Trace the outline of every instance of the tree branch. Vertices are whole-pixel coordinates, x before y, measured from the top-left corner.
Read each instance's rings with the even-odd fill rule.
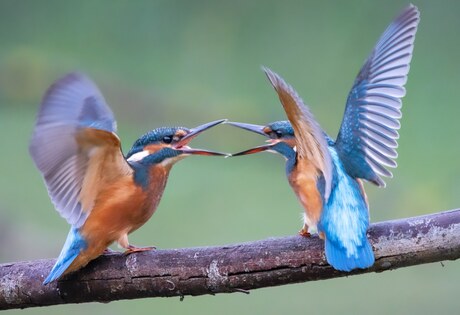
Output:
[[[251,289],[346,276],[372,272],[379,272],[414,265],[446,260],[454,260],[460,258],[460,209],[450,211],[406,219],[376,223],[371,226],[368,233],[375,252],[376,262],[373,268],[346,273],[336,271],[325,262],[323,242],[316,237],[306,238],[291,236],[225,246],[163,250],[139,253],[126,256],[117,253],[102,256],[89,264],[86,268],[58,282],[43,286],[42,282],[56,260],[42,260],[4,264],[0,265],[0,310],[71,303],[99,302],[150,297],[164,297],[239,292],[247,293]]]

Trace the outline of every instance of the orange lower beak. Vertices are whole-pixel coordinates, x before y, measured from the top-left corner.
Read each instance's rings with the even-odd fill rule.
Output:
[[[176,150],[180,151],[184,154],[202,155],[209,156],[230,156],[230,154],[220,152],[212,151],[201,149],[197,149],[191,148],[187,145],[190,141],[203,132],[215,126],[223,123],[227,121],[226,119],[221,119],[198,126],[190,130],[190,132],[186,135],[174,146]]]
[[[268,144],[256,147],[243,151],[230,155],[233,156],[240,156],[244,155],[253,154],[261,152],[268,150],[277,143],[270,143]]]
[[[187,147],[184,147],[180,149],[177,149],[182,152],[184,154],[202,155],[207,156],[231,156],[230,154],[226,153],[219,152],[200,149],[195,149]]]

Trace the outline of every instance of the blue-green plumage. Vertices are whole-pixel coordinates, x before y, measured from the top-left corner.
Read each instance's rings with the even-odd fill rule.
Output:
[[[374,261],[374,257],[371,246],[367,238],[366,234],[369,224],[369,211],[363,193],[356,179],[350,176],[344,168],[342,162],[335,151],[335,148],[330,146],[329,150],[331,154],[333,165],[332,190],[328,200],[324,203],[323,210],[318,225],[318,231],[325,233],[325,249],[327,261],[337,270],[348,271],[358,268],[367,268],[373,265]]]
[[[152,166],[164,163],[166,163],[162,166],[171,165],[171,162],[181,158],[188,154],[215,155],[225,155],[220,153],[211,151],[192,149],[186,146],[190,140],[203,131],[223,122],[225,120],[220,120],[199,126],[193,129],[189,129],[184,127],[161,127],[150,131],[140,137],[133,145],[126,157],[128,163],[134,171],[134,181],[144,189],[148,189],[149,185],[151,185],[149,171]],[[168,159],[170,162],[166,162]]]
[[[293,170],[295,166],[296,162],[296,153],[288,144],[283,141],[281,141],[270,147],[269,150],[274,151],[282,155],[286,158],[286,175],[289,177]],[[270,137],[273,139],[281,138],[294,140],[294,131],[289,121],[277,121],[267,125],[268,129],[272,131]]]
[[[80,127],[94,128],[111,132],[115,131],[115,126],[116,124],[114,120],[113,113],[108,109],[100,105],[99,102],[100,102],[96,96],[89,96],[84,99],[82,106],[81,111],[78,118]]]
[[[345,271],[373,266],[374,255],[366,234],[369,223],[369,213],[365,193],[359,180],[363,179],[380,186],[386,185],[381,176],[391,177],[392,173],[386,167],[396,167],[398,130],[400,126],[402,98],[405,94],[405,86],[412,56],[413,46],[419,20],[419,12],[415,6],[409,5],[390,25],[382,35],[360,71],[348,95],[343,119],[336,141],[329,138],[316,121],[308,108],[294,89],[278,75],[269,69],[263,68],[266,75],[275,90],[286,113],[289,121],[281,121],[262,126],[243,123],[230,123],[233,125],[269,137],[269,144],[244,151],[233,155],[251,154],[266,150],[282,154],[287,159],[286,170],[288,179],[305,211],[304,226],[299,234],[306,236],[310,235],[309,231],[318,231],[325,240],[325,250],[327,261],[336,269]]]
[[[156,164],[160,164],[167,159],[175,158],[183,154],[182,150],[165,147],[155,151],[155,152],[143,155],[138,159],[130,159],[135,154],[144,151],[145,147],[161,143],[169,143],[173,142],[179,129],[185,134],[190,133],[190,129],[183,127],[161,127],[150,131],[143,135],[137,140],[136,140],[126,157],[129,164],[134,169],[134,179],[136,183],[145,189],[147,189],[151,183],[148,181],[150,180],[149,171],[150,167]]]
[[[273,131],[271,137],[274,139],[282,137],[284,138],[289,137],[294,137],[294,130],[291,125],[289,121],[286,120],[282,121],[276,121],[271,123],[266,126]]]
[[[51,199],[56,209],[72,227],[56,263],[43,284],[47,284],[83,267],[102,253],[108,245],[116,241],[129,253],[150,250],[150,247],[140,248],[128,243],[128,234],[137,229],[148,220],[156,209],[163,193],[169,172],[173,164],[184,157],[190,155],[225,156],[226,154],[207,150],[190,148],[188,145],[192,139],[204,131],[226,121],[222,119],[204,124],[191,129],[180,127],[158,128],[142,136],[134,145],[126,158],[122,153],[120,140],[116,134],[116,123],[113,113],[95,84],[85,75],[77,73],[70,73],[57,81],[48,89],[41,104],[29,149],[31,155],[37,167],[43,176]],[[145,190],[140,192],[139,186]]]
[[[325,249],[327,261],[337,270],[348,271],[358,268],[366,268],[373,265],[374,257],[371,246],[366,235],[369,224],[369,213],[365,198],[356,179],[348,173],[336,151],[335,144],[331,138],[325,135],[332,162],[332,176],[331,193],[327,201],[324,195],[324,177],[319,177],[317,181],[317,188],[321,195],[323,203],[323,208],[317,229],[325,235]],[[267,150],[276,152],[284,156],[286,160],[286,174],[288,178],[295,176],[298,156],[296,151],[284,141],[281,141],[269,146],[265,146]],[[285,140],[295,137],[292,127],[288,121],[279,121],[267,125],[268,135],[271,139],[281,138]]]
[[[186,133],[190,133],[190,129],[183,127],[161,127],[150,131],[146,133],[136,140],[133,145],[129,152],[127,153],[126,158],[128,159],[134,154],[143,151],[145,146],[155,143],[159,143],[164,142],[165,138],[168,137],[170,138],[170,142],[172,141],[177,131],[178,130],[182,130]]]
[[[158,151],[153,154],[147,156],[139,161],[128,162],[134,171],[134,179],[136,183],[145,189],[148,189],[150,182],[149,170],[151,166],[161,163],[165,160],[169,158],[173,158],[177,157],[182,154],[181,151],[169,148],[165,148]]]
[[[286,174],[289,178],[290,175],[293,171],[297,162],[296,157],[296,153],[290,146],[283,142],[280,142],[272,146],[270,150],[272,150],[282,155],[286,158]]]
[[[82,251],[87,248],[87,242],[83,238],[75,227],[71,227],[66,240],[59,256],[55,264],[47,277],[43,283],[45,285],[59,278],[65,271],[80,253]]]

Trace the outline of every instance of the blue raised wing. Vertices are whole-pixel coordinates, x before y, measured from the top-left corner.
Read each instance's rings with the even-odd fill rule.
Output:
[[[294,130],[298,154],[300,158],[307,159],[324,175],[325,185],[324,197],[327,202],[331,191],[332,173],[332,163],[325,136],[321,128],[306,105],[294,89],[288,84],[277,74],[267,68],[262,68],[277,93],[289,120]]]
[[[400,127],[401,109],[402,104],[401,99],[405,94],[405,86],[412,56],[413,46],[419,20],[419,10],[411,4],[394,20],[381,36],[374,49],[359,73],[349,94],[341,127],[335,145],[338,153],[348,174],[356,178],[363,178],[379,186],[386,186],[380,176],[392,177],[392,173],[385,167],[396,167],[397,149],[399,135],[397,131]]]
[[[42,173],[51,199],[55,207],[62,217],[71,225],[78,228],[84,223],[93,206],[98,192],[107,176],[114,176],[114,173],[127,173],[130,169],[122,154],[119,140],[115,133],[116,129],[116,123],[112,112],[94,83],[84,75],[79,73],[72,73],[55,82],[47,91],[42,101],[29,149],[31,155],[37,167]]]

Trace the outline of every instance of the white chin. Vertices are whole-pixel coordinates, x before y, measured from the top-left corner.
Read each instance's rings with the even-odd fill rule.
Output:
[[[167,158],[163,160],[160,164],[160,165],[164,166],[164,167],[173,165],[174,164],[180,160],[188,156],[188,154],[181,154],[181,155],[171,158]]]
[[[128,162],[137,162],[141,160],[150,154],[150,152],[146,150],[142,151],[141,151],[134,154],[127,159]]]

